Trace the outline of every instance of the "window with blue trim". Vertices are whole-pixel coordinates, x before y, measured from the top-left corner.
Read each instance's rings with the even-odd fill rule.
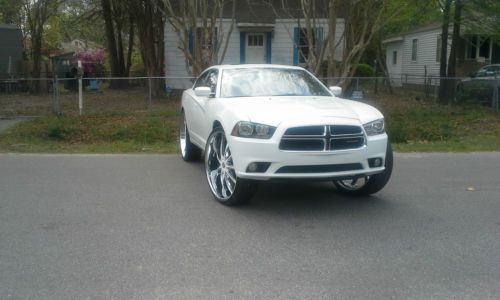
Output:
[[[323,28],[321,27],[313,28],[312,31],[313,40],[311,44],[315,45],[315,49],[310,49],[307,34],[307,28],[303,27],[299,29],[297,26],[294,30],[294,42],[295,46],[294,57],[294,65],[301,64],[305,64],[310,55],[310,51],[316,51],[317,56],[321,50],[323,39]]]

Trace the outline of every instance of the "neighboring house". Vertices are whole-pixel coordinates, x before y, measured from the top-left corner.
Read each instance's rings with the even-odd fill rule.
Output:
[[[89,50],[93,50],[99,48],[103,48],[103,46],[96,43],[88,40],[78,39],[73,39],[72,41],[66,42],[62,42],[61,45],[62,52],[67,53],[72,52],[77,53]]]
[[[22,32],[20,28],[14,25],[0,24],[0,79],[3,79],[15,76],[21,72],[21,68],[23,56],[23,41]]]
[[[73,39],[72,41],[66,42],[61,42],[61,51],[58,53],[50,55],[53,73],[60,77],[67,77],[72,71],[76,66],[77,62],[77,58],[76,58],[79,53],[91,50],[95,50],[99,48],[104,48],[103,46],[91,41],[79,39]]]
[[[386,49],[386,62],[389,74],[394,85],[399,86],[407,84],[416,84],[420,85],[426,82],[432,84],[439,84],[439,80],[435,77],[439,77],[441,49],[441,37],[442,29],[441,24],[436,23],[416,28],[399,36],[389,38],[383,41]],[[500,63],[500,44],[485,34],[469,33],[467,30],[461,29],[462,34],[458,45],[457,62],[457,77],[462,77],[467,76],[472,72],[487,64]],[[449,28],[449,38],[447,54],[449,58],[452,31],[452,27]]]
[[[236,24],[230,37],[227,52],[221,64],[271,64],[298,65],[305,66],[304,56],[299,55],[299,46],[303,53],[307,53],[307,41],[301,28],[305,28],[304,18],[300,20],[302,12],[296,7],[285,13],[280,14],[276,11],[262,4],[255,4],[240,0],[236,14]],[[192,86],[192,81],[185,77],[191,77],[188,65],[183,53],[179,48],[179,39],[171,24],[167,21],[165,27],[165,76],[170,77],[166,81],[167,86],[176,89],[184,89]],[[343,47],[342,38],[344,27],[344,19],[338,17],[336,27],[336,41],[335,60],[341,60]],[[328,35],[328,22],[326,18],[316,19],[316,26],[315,35],[318,48]],[[224,15],[222,21],[223,31],[227,33],[231,25],[231,15]],[[217,20],[218,25],[221,20]]]

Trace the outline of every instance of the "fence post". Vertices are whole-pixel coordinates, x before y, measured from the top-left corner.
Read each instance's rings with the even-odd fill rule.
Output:
[[[148,90],[149,94],[148,95],[149,99],[148,108],[150,111],[152,108],[152,80],[150,76],[148,76]]]
[[[56,77],[55,75],[52,79],[52,109],[54,114],[57,114],[57,110],[56,89]]]
[[[59,114],[61,114],[61,105],[60,98],[59,85],[59,81],[57,75],[56,76],[55,80],[56,82],[56,96],[57,112]]]
[[[83,84],[82,79],[83,73],[82,68],[82,64],[81,60],[78,60],[78,82],[79,100],[79,115],[81,116],[83,113]]]
[[[494,85],[493,83],[493,88],[492,107],[494,109],[498,112],[499,110],[499,82],[500,78],[497,78],[497,76],[495,73]]]
[[[61,113],[59,97],[59,93],[58,84],[59,84],[57,74],[52,78],[53,106],[53,113],[58,114],[60,114]]]

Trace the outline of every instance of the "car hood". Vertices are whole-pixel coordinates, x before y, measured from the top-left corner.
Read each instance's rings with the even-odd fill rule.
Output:
[[[274,126],[278,126],[282,122],[293,120],[296,121],[301,120],[305,122],[313,122],[320,119],[339,118],[358,120],[363,124],[382,117],[379,111],[368,105],[359,102],[341,99],[334,97],[282,97],[264,97],[238,98],[226,99],[233,102],[230,105],[234,112],[241,116],[246,115],[248,121]]]

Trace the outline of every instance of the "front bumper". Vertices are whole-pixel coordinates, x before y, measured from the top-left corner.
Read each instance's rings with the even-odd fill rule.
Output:
[[[309,178],[313,179],[344,178],[375,174],[384,171],[384,166],[371,168],[368,162],[369,158],[381,158],[384,163],[385,159],[388,138],[385,133],[375,136],[366,136],[366,145],[358,149],[331,151],[284,151],[279,149],[280,139],[285,129],[278,128],[273,137],[269,140],[251,139],[231,136],[227,136],[233,159],[236,175],[241,178],[261,180],[278,179],[290,179]],[[248,165],[255,162],[269,162],[269,166],[265,172],[248,172]]]

